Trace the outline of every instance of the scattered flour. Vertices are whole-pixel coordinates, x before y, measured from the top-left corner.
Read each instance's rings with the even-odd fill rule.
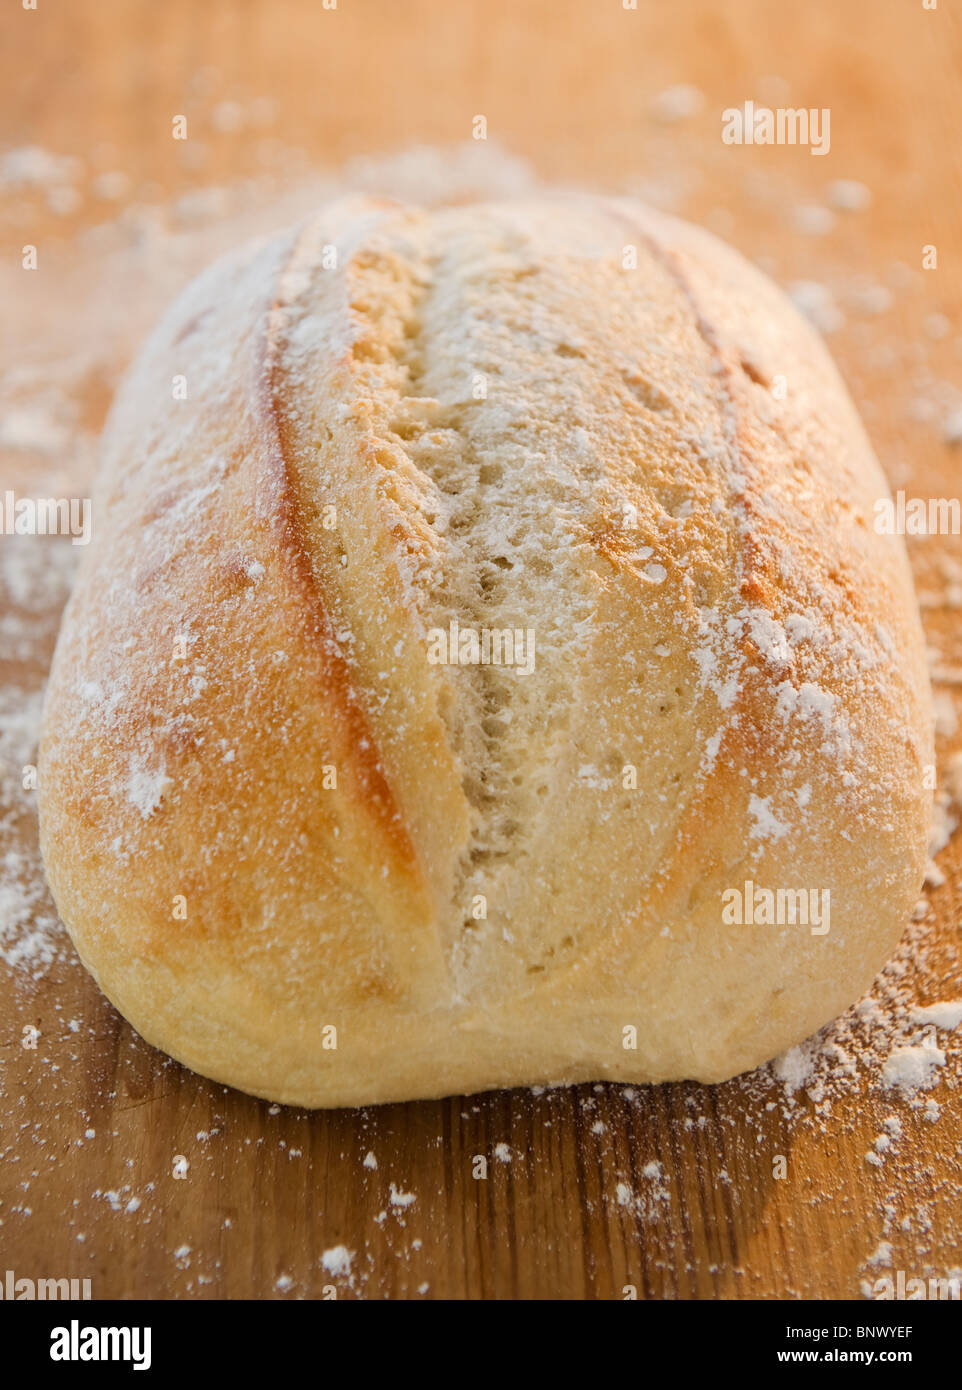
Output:
[[[951,1031],[957,1027],[962,1020],[962,1000],[955,1000],[936,1003],[923,1008],[916,1009],[911,1012],[912,1021],[922,1025],[930,1024],[939,1029]]]
[[[350,1276],[354,1255],[345,1244],[339,1244],[324,1251],[321,1257],[321,1262],[324,1269],[333,1276],[346,1278]]]
[[[148,770],[142,761],[132,757],[127,785],[127,798],[136,808],[144,819],[148,819],[160,804],[166,791],[172,784],[172,779],[167,776],[163,765],[153,770]]]
[[[774,1060],[771,1065],[774,1076],[783,1084],[787,1095],[793,1095],[807,1084],[815,1071],[815,1052],[810,1044],[800,1044],[789,1049]]]
[[[897,1087],[907,1092],[933,1088],[938,1079],[936,1069],[946,1066],[946,1055],[942,1050],[929,1043],[919,1045],[893,1048],[882,1068],[882,1082],[885,1087]]]
[[[864,1261],[864,1267],[874,1268],[890,1266],[892,1257],[892,1247],[890,1242],[880,1241],[874,1252]]]

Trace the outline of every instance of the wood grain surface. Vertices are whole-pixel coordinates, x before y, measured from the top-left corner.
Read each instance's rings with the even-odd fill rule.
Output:
[[[296,0],[39,0],[35,12],[9,2],[0,16],[0,150],[31,145],[82,159],[90,174],[123,171],[133,197],[167,201],[214,184],[261,176],[275,159],[290,171],[337,167],[361,156],[471,140],[473,117],[486,115],[489,136],[543,179],[649,194],[718,231],[783,282],[828,283],[849,308],[830,341],[893,484],[924,496],[959,495],[960,458],[937,416],[961,378],[962,20],[950,0],[929,11],[918,0],[639,2],[635,12],[615,0],[339,1],[335,10]],[[962,1158],[958,1042],[939,1036],[950,1057],[936,1095],[941,1118],[891,1098],[868,1068],[824,1104],[763,1075],[712,1088],[585,1086],[315,1114],[279,1109],[199,1079],[144,1045],[67,952],[35,981],[0,966],[0,1272],[90,1278],[96,1297],[622,1298],[854,1298],[881,1268],[940,1274],[962,1265]],[[831,109],[831,153],[722,145],[720,110],[768,94],[770,103]],[[71,239],[115,213],[109,181],[64,216],[27,188],[0,208],[3,259],[17,263],[27,242],[69,258]],[[947,882],[932,891],[921,1002],[960,997],[960,835],[938,859]],[[924,613],[944,696],[954,702],[962,660],[957,609],[934,598]],[[962,557],[959,536],[911,545],[919,589],[931,592]],[[0,646],[0,680],[37,690],[56,630],[41,622],[30,661]],[[870,210],[836,213],[828,231],[807,213],[834,179],[857,180],[873,193]],[[657,94],[681,82],[699,89],[704,104],[683,120],[658,119]],[[3,454],[0,486],[28,487],[41,465],[16,449]],[[875,1164],[864,1157],[893,1111],[904,1131],[894,1154]],[[36,844],[35,824],[27,814],[7,826],[0,854]],[[90,381],[87,426],[101,419],[112,383]],[[199,132],[188,155],[170,134],[177,113]],[[938,247],[938,270],[920,273],[923,245]],[[17,356],[30,362],[31,337],[18,328]],[[28,1026],[40,1030],[36,1049],[21,1045]],[[949,729],[940,758],[959,745]]]

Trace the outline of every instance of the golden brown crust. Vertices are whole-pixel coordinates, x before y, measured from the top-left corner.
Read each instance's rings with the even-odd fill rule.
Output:
[[[928,808],[921,770],[931,759],[928,693],[920,630],[902,545],[871,530],[872,503],[886,488],[860,425],[823,347],[771,284],[708,235],[626,202],[572,199],[429,212],[355,200],[323,210],[314,224],[208,271],[170,311],[119,394],[105,440],[96,538],[65,617],[48,693],[41,761],[41,842],[57,904],[89,969],[143,1036],[204,1073],[274,1099],[312,1105],[353,1104],[540,1081],[722,1079],[799,1041],[858,996],[894,945],[921,879]],[[831,931],[724,921],[723,894],[745,883],[831,892]],[[455,618],[463,628],[535,630],[534,670],[431,663],[428,643]],[[187,376],[188,400],[170,400],[170,380]]]

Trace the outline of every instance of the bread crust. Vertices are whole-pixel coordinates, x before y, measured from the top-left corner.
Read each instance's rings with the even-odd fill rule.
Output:
[[[872,529],[873,504],[889,492],[856,413],[820,340],[771,282],[710,235],[625,200],[564,198],[427,211],[356,198],[327,207],[308,225],[220,262],[187,289],[152,336],[119,392],[107,427],[94,513],[96,532],[64,617],[46,699],[40,766],[41,845],[53,894],[82,959],[112,1001],[146,1039],[203,1074],[273,1100],[310,1106],[354,1105],[524,1084],[587,1080],[724,1080],[798,1043],[858,998],[894,947],[921,884],[930,804],[931,716],[923,641],[903,544]],[[756,886],[830,892],[831,930],[722,920],[726,891]],[[433,664],[428,645],[455,618],[463,629],[535,632],[535,667]]]

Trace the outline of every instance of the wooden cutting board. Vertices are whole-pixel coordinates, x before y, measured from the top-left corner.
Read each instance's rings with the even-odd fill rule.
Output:
[[[126,202],[162,203],[267,171],[335,169],[363,156],[468,140],[483,114],[489,137],[541,179],[637,193],[705,224],[756,259],[782,283],[812,282],[802,294],[831,330],[830,342],[894,486],[924,497],[959,495],[962,453],[946,439],[962,372],[962,22],[949,0],[39,0],[36,11],[6,5],[0,19],[0,145],[35,146],[85,163],[77,203],[50,184],[0,189],[2,249],[27,306],[5,346],[6,375],[35,364],[32,286],[18,276],[24,244],[67,265],[78,237],[122,214]],[[195,1077],[143,1044],[105,1001],[67,949],[47,966],[0,965],[0,1274],[90,1278],[94,1297],[859,1298],[863,1282],[902,1268],[912,1275],[945,1274],[962,1264],[961,1036],[940,1033],[947,1060],[935,1088],[915,1101],[879,1085],[878,1066],[823,1060],[829,1079],[815,1094],[766,1074],[708,1089],[694,1085],[625,1089],[611,1084],[312,1114],[278,1109]],[[910,545],[937,674],[943,763],[960,742],[951,727],[956,694],[962,694],[962,645],[952,567],[962,564],[959,536],[921,538]],[[960,997],[960,837],[943,854],[911,975],[921,1003]],[[724,145],[721,110],[751,100],[831,110],[831,152]],[[41,684],[55,628],[44,610],[31,625],[15,586],[0,609],[0,681],[26,693]],[[61,448],[14,439],[0,456],[0,486],[27,490],[71,474],[69,427]],[[27,807],[0,819],[0,857],[34,855],[35,823]],[[74,426],[90,435],[108,403],[113,375],[92,373]],[[41,311],[76,336],[80,301],[68,290]],[[18,616],[29,646],[12,642],[4,618]],[[922,271],[923,246],[938,248],[936,269]],[[186,116],[189,156],[171,123]]]

